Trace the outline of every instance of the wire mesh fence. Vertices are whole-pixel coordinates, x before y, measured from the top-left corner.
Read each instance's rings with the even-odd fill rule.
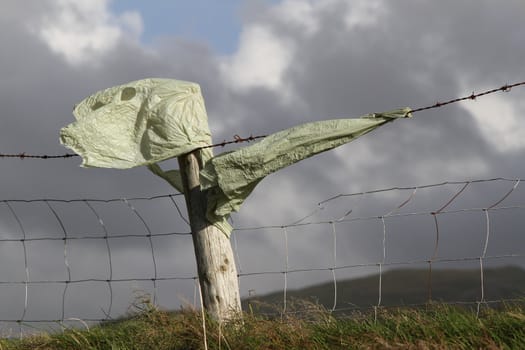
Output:
[[[381,307],[424,304],[433,301],[469,305],[479,310],[482,306],[504,301],[520,301],[525,289],[519,281],[525,261],[523,242],[525,203],[520,179],[495,178],[491,179],[440,183],[420,186],[400,187],[337,195],[321,202],[305,216],[288,224],[267,226],[237,227],[231,237],[236,256],[241,293],[246,300],[272,302],[274,313],[309,312],[289,306],[295,298],[312,298],[332,312],[343,313],[364,308],[376,310]],[[124,316],[139,295],[149,295],[153,303],[164,309],[177,309],[183,306],[199,308],[198,287],[191,235],[185,214],[183,196],[171,194],[146,198],[60,200],[56,199],[0,200],[0,328],[3,336],[21,335],[41,329],[47,330],[111,320]]]

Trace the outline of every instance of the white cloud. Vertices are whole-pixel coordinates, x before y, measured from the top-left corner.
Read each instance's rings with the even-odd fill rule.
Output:
[[[303,30],[305,34],[314,34],[319,28],[318,20],[315,16],[315,14],[318,9],[314,7],[310,1],[300,0],[286,0],[272,9],[272,15],[289,25],[295,26]]]
[[[345,23],[348,29],[351,30],[357,27],[368,26],[374,26],[382,16],[386,14],[385,7],[381,0],[358,0],[350,3],[349,9],[345,17]]]
[[[502,94],[484,97],[483,101],[474,101],[471,103],[465,103],[463,107],[470,112],[477,123],[483,135],[492,145],[497,150],[501,152],[523,150],[525,147],[525,126],[520,115],[516,109],[517,105],[512,103]]]
[[[278,35],[271,29],[271,25],[256,22],[245,27],[241,33],[238,50],[231,56],[222,59],[221,67],[225,80],[229,82],[234,90],[244,90],[261,87],[279,92],[285,101],[290,99],[294,95],[289,86],[283,80],[283,75],[292,63],[294,53],[297,42],[300,38],[292,38],[285,34]],[[292,29],[299,29],[303,36],[308,36],[313,34],[319,30],[319,21],[316,15],[319,6],[308,0],[286,0],[271,7],[268,13],[271,18]]]
[[[232,88],[241,89],[247,89],[257,87],[267,88],[273,90],[277,90],[283,87],[282,77],[284,72],[290,65],[292,58],[292,44],[284,39],[277,36],[266,26],[256,24],[251,25],[244,29],[241,35],[238,51],[232,56],[225,59],[222,64],[222,71],[226,80],[233,84]]]
[[[90,63],[99,56],[109,51],[122,39],[127,36],[135,39],[139,37],[143,29],[142,19],[138,12],[125,12],[119,16],[115,16],[109,11],[109,0],[54,0],[51,13],[46,14],[37,28],[32,28],[53,52],[63,56],[68,63],[75,65]]]
[[[223,58],[221,68],[226,81],[236,90],[244,90],[261,87],[279,92],[284,101],[300,103],[300,99],[290,85],[283,81],[283,76],[292,63],[297,49],[310,37],[321,29],[320,22],[322,15],[333,10],[334,6],[346,3],[336,0],[319,2],[308,0],[286,0],[271,7],[268,13],[271,19],[286,27],[295,31],[299,29],[300,35],[295,37],[283,31],[278,34],[271,29],[271,24],[264,24],[260,21],[247,25],[241,33],[238,50],[230,57]],[[373,26],[386,12],[380,0],[353,1],[348,7],[348,13],[344,14],[346,26],[350,30],[362,26]]]

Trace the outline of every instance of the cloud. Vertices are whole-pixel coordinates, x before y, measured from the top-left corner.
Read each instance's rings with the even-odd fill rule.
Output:
[[[267,27],[260,25],[253,25],[244,29],[241,35],[239,47],[238,51],[231,57],[224,59],[222,66],[223,75],[225,80],[231,83],[233,89],[244,90],[257,87],[261,87],[276,91],[283,88],[283,82],[282,78],[284,71],[288,68],[291,63],[292,53],[292,48],[290,43],[280,38]]]
[[[516,151],[522,151],[525,147],[525,126],[522,121],[522,112],[523,108],[519,108],[521,104],[512,104],[505,96],[496,95],[475,103],[465,104],[464,108],[471,113],[483,135],[486,140],[491,144],[493,148],[502,153]]]
[[[347,28],[351,30],[363,28],[367,27],[371,28],[378,23],[382,16],[387,14],[385,10],[385,5],[383,1],[379,0],[378,1],[374,0],[358,0],[360,1],[355,1],[349,4],[348,10],[344,18]]]
[[[113,15],[109,10],[109,0],[56,0],[50,3],[52,10],[43,16],[40,23],[32,28],[52,51],[62,56],[69,64],[80,65],[93,64],[99,57],[112,49],[124,38],[134,40],[138,39],[143,30],[142,20],[140,14],[134,11],[125,12],[119,15]]]
[[[286,24],[286,25],[295,27],[305,35],[313,35],[319,28],[319,23],[317,19],[316,12],[320,10],[322,6],[327,6],[327,1],[323,4],[300,0],[286,0],[270,9],[268,17]]]

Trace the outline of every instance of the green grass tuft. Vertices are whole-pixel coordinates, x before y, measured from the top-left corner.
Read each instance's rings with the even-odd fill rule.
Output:
[[[221,325],[208,319],[206,321],[206,336],[209,349],[394,349],[525,349],[525,311],[522,304],[508,305],[500,309],[483,309],[479,316],[472,310],[444,305],[430,305],[417,309],[402,308],[378,310],[376,317],[373,312],[355,314],[350,317],[336,318],[319,306],[299,304],[301,310],[308,306],[308,312],[281,316],[262,316],[252,311],[244,314],[242,323]],[[0,339],[0,350],[53,349],[204,349],[204,339],[201,314],[193,310],[174,312],[160,311],[145,302],[132,316],[122,320],[105,323],[87,330],[71,329],[59,334],[44,334],[21,340]]]

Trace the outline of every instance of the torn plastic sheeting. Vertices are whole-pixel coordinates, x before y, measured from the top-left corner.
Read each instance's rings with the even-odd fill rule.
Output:
[[[229,215],[233,211],[238,211],[240,206],[253,190],[258,183],[266,176],[301,160],[350,142],[355,139],[394,119],[411,117],[410,108],[406,108],[388,112],[368,115],[353,119],[342,119],[314,122],[301,125],[272,134],[256,144],[231,152],[221,154],[209,160],[200,173],[202,188],[211,190],[208,200],[208,219],[216,220]]]
[[[62,129],[60,136],[61,143],[83,157],[82,167],[101,167],[122,169],[155,163],[187,153],[200,146],[210,145],[211,139],[204,103],[199,85],[191,82],[167,79],[144,79],[100,91],[80,102],[73,111],[77,121]],[[203,161],[209,159],[212,155],[211,150],[202,150]]]
[[[409,107],[389,112],[366,115],[360,118],[331,120],[314,122],[301,125],[272,134],[255,144],[230,152],[220,154],[208,160],[200,172],[201,188],[207,191],[207,220],[229,236],[232,229],[227,220],[232,211],[237,211],[259,182],[270,174],[299,161],[350,142],[384,124],[398,118],[405,118],[411,116]],[[158,165],[149,166],[150,170],[170,183],[176,188],[181,187],[180,173],[176,170],[163,171]]]
[[[60,137],[62,143],[82,156],[84,167],[130,168],[144,164],[155,174],[161,177],[182,193],[183,187],[179,170],[163,171],[157,162],[183,155],[200,147],[211,145],[211,139],[205,108],[199,85],[194,83],[167,79],[144,79],[100,91],[82,101],[73,111],[77,121],[62,129]],[[227,220],[231,211],[238,211],[241,205],[261,180],[270,174],[299,161],[349,142],[396,118],[410,117],[410,109],[406,108],[383,113],[366,115],[360,118],[331,120],[308,123],[272,134],[256,144],[231,152],[221,154],[213,158],[211,148],[200,149],[200,156],[204,166],[200,173],[202,189],[207,191],[207,220],[229,236],[232,229]]]

